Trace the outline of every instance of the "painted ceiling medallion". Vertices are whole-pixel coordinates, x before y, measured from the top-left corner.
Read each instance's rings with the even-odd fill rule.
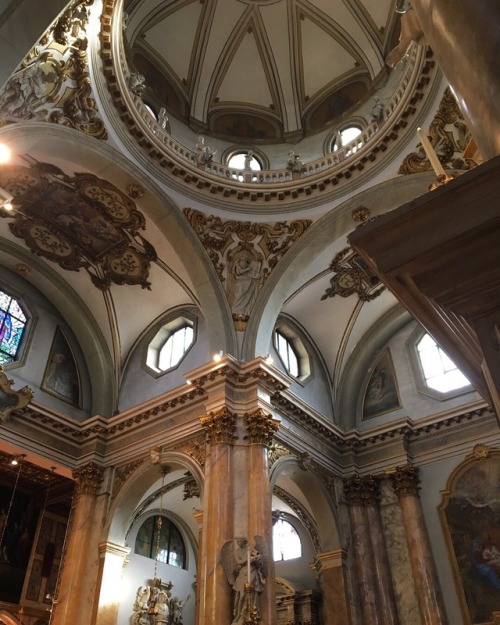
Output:
[[[361,257],[349,247],[347,247],[336,255],[330,266],[330,270],[336,274],[330,280],[331,285],[320,299],[323,300],[339,295],[343,297],[347,297],[356,293],[361,301],[369,302],[379,296],[384,291],[385,286],[381,285],[379,278],[372,273]]]
[[[151,288],[148,279],[150,262],[156,260],[156,251],[139,233],[145,226],[145,220],[132,200],[109,182],[87,173],[76,173],[71,177],[50,163],[34,162],[27,166],[4,166],[0,173],[0,185],[13,196],[14,212],[2,215],[15,220],[9,224],[14,235],[22,239],[32,252],[59,264],[61,268],[76,271],[84,268],[89,274],[94,285],[103,291],[113,284],[139,285],[143,288]]]

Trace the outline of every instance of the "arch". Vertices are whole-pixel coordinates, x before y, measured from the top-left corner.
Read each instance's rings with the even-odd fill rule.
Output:
[[[286,254],[273,270],[260,291],[249,320],[242,348],[242,357],[249,360],[256,356],[267,353],[276,320],[284,303],[304,282],[303,277],[304,273],[317,257],[330,247],[332,243],[353,230],[354,224],[350,213],[361,205],[368,207],[373,217],[395,208],[395,202],[399,205],[416,197],[426,191],[429,175],[416,175],[409,177],[400,177],[360,192],[336,207],[309,227],[293,247],[293,254]]]
[[[103,539],[119,544],[124,544],[127,531],[134,512],[145,494],[160,478],[159,467],[167,464],[172,470],[181,469],[189,471],[196,481],[200,489],[200,499],[203,499],[204,476],[201,467],[189,455],[179,452],[172,451],[162,453],[160,463],[152,464],[149,460],[145,462],[130,476],[121,489],[111,507],[108,516],[108,521],[103,531]]]
[[[145,170],[152,167],[147,159],[134,164],[119,152],[105,143],[63,126],[30,121],[5,126],[0,129],[0,140],[15,146],[17,154],[32,151],[33,137],[37,137],[37,159],[59,160],[59,154],[64,153],[68,164],[88,170],[89,162],[93,164],[94,171],[98,173],[105,169],[106,179],[120,188],[130,184],[139,184],[145,191],[140,203],[140,211],[153,222],[172,247],[185,268],[192,285],[192,293],[186,284],[181,285],[200,308],[206,320],[213,351],[221,349],[228,353],[238,353],[236,333],[224,289],[212,264],[208,261],[205,249],[177,206],[162,188],[147,175],[141,176],[141,165]],[[98,395],[109,396],[109,387],[115,388],[117,384],[110,379]],[[161,266],[165,271],[178,280],[167,266]],[[62,278],[57,274],[60,283]]]
[[[319,478],[303,468],[297,458],[290,456],[284,456],[275,462],[271,470],[270,480],[272,489],[278,484],[280,477],[284,477],[292,482],[298,488],[305,503],[313,518],[319,541],[319,545],[314,545],[322,551],[328,551],[342,548],[343,542],[337,513],[334,503]]]

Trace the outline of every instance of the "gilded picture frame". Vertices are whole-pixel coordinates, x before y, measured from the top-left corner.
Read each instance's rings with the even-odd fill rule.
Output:
[[[465,625],[495,625],[500,623],[500,450],[491,449],[483,445],[476,445],[473,452],[451,475],[438,510],[446,540]]]

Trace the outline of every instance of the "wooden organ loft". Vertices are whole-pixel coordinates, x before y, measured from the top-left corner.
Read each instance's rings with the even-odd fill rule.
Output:
[[[352,246],[407,309],[437,341],[467,377],[475,388],[492,407],[500,420],[500,172],[500,156],[496,156],[449,182],[362,226],[352,233],[349,239]]]

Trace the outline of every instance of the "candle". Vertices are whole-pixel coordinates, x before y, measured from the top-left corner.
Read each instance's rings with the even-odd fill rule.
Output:
[[[432,146],[425,132],[420,128],[417,129],[417,134],[434,171],[437,177],[442,176],[447,177],[437,155]]]
[[[247,580],[249,585],[251,582],[251,570],[250,551],[250,547],[247,547]]]

